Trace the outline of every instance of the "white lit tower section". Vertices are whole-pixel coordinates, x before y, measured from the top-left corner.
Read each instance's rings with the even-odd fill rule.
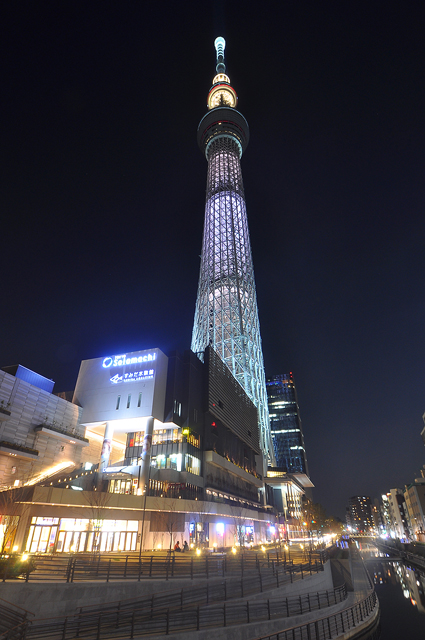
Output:
[[[217,56],[216,75],[208,95],[208,111],[198,126],[198,143],[208,162],[208,171],[203,241],[200,272],[191,349],[201,357],[206,347],[210,345],[224,362],[258,408],[260,441],[265,460],[274,463],[274,454],[271,442],[266,388],[253,266],[240,159],[249,141],[249,126],[243,115],[236,109],[237,96],[225,71],[224,56],[225,40],[220,37],[215,40]]]

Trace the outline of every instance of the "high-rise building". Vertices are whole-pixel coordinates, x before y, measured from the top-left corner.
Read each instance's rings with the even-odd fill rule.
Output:
[[[274,455],[271,443],[264,369],[252,257],[240,160],[249,140],[249,129],[247,121],[237,109],[237,94],[230,84],[224,60],[225,40],[220,37],[215,40],[217,59],[216,72],[207,100],[208,111],[198,126],[198,144],[208,163],[205,216],[200,272],[191,348],[201,358],[206,347],[211,346],[226,365],[258,409],[261,448],[265,459],[274,463]]]
[[[388,509],[390,517],[390,528],[389,533],[393,538],[404,539],[409,539],[409,530],[405,506],[405,501],[402,489],[395,488],[390,490],[386,495],[388,502]]]
[[[411,535],[412,538],[421,542],[425,542],[425,478],[416,478],[414,483],[405,486],[404,497],[410,523]]]
[[[301,421],[295,384],[291,373],[278,375],[268,379],[266,384],[267,390],[271,434],[277,467],[284,469],[290,473],[302,473],[308,475],[308,467]]]
[[[353,530],[359,533],[369,533],[373,530],[374,524],[371,501],[369,496],[352,496],[349,500],[349,509],[351,526]]]

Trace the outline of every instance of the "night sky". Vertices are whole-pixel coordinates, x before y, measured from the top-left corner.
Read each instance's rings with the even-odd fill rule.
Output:
[[[55,391],[73,389],[81,360],[156,346],[165,352],[190,348],[201,248],[207,164],[196,145],[196,127],[206,111],[206,99],[215,71],[214,37],[225,36],[227,71],[239,97],[239,108],[250,124],[251,140],[242,162],[255,272],[266,375],[293,371],[297,388],[315,500],[342,518],[350,495],[377,495],[412,482],[425,462],[425,451],[420,435],[425,404],[425,295],[425,183],[425,15],[420,3],[380,2],[242,2],[42,1],[3,3],[0,10],[1,82],[1,309],[0,366],[20,363],[56,381]]]

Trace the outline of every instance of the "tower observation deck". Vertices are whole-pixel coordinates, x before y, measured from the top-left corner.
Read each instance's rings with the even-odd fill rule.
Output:
[[[266,466],[268,461],[274,464],[274,453],[271,441],[266,388],[253,265],[240,160],[249,142],[249,127],[244,117],[237,109],[237,96],[226,73],[224,58],[225,40],[217,37],[215,44],[217,55],[216,73],[207,100],[208,111],[199,124],[197,137],[199,146],[208,163],[208,169],[202,253],[191,349],[201,357],[206,347],[210,345],[230,370],[257,408],[259,424],[260,442]]]

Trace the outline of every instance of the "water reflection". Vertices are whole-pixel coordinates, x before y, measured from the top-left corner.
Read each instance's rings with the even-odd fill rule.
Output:
[[[410,601],[411,605],[417,608],[418,612],[425,614],[425,572],[412,566],[399,561],[393,561],[385,557],[375,549],[370,549],[367,553],[363,550],[364,560],[369,559],[367,565],[375,586],[384,584],[399,585],[404,598]]]
[[[367,549],[363,546],[361,550],[367,568],[375,585],[375,589],[380,603],[381,617],[381,640],[399,640],[403,638],[423,640],[425,636],[425,571],[399,561],[395,561],[383,556],[374,548]]]

